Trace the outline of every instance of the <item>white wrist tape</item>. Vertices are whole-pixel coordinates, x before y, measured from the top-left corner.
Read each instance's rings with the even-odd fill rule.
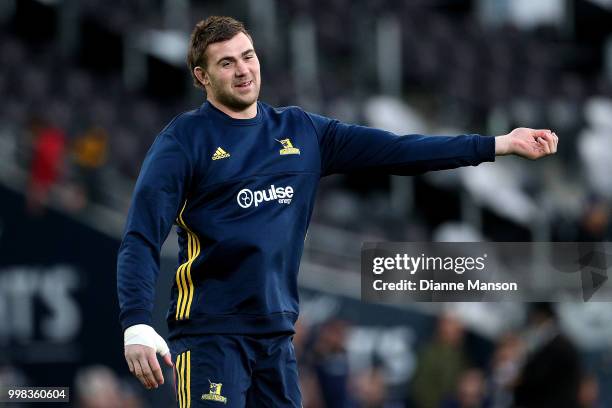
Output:
[[[169,348],[164,340],[152,327],[144,324],[138,324],[127,328],[124,333],[124,346],[136,344],[140,345],[144,345],[152,348],[162,356],[166,355],[169,351]]]

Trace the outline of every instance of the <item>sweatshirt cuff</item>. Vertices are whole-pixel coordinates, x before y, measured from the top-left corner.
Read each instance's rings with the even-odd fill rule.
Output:
[[[486,136],[478,135],[476,146],[477,155],[481,162],[495,162],[495,136]]]
[[[151,326],[152,320],[151,312],[147,310],[141,309],[133,309],[121,313],[120,320],[122,328],[125,331],[129,327],[138,324],[145,324]]]

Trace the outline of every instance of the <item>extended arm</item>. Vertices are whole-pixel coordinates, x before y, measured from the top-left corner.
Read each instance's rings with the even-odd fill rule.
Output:
[[[463,166],[478,165],[483,161],[495,161],[495,138],[477,135],[443,136],[428,136],[413,134],[402,136],[378,129],[348,124],[313,114],[307,114],[316,130],[320,145],[322,175],[365,171],[388,174],[403,175],[413,175],[435,170],[449,169]]]
[[[156,351],[163,356],[167,364],[172,365],[165,341],[150,327],[155,287],[159,270],[161,247],[167,236],[177,215],[191,172],[189,160],[182,147],[172,134],[162,133],[156,139],[145,159],[135,187],[117,262],[117,286],[120,309],[120,319],[124,332],[125,357],[131,372],[148,388],[153,388],[164,381],[156,356]]]
[[[486,161],[494,161],[496,155],[515,154],[533,159],[556,152],[556,136],[549,131],[545,131],[520,128],[506,135],[494,137],[476,135],[442,136],[407,135],[401,136],[379,129],[347,124],[314,114],[305,113],[316,131],[320,146],[322,175],[363,171],[402,175],[412,175],[434,170],[449,169],[464,166],[474,166]]]

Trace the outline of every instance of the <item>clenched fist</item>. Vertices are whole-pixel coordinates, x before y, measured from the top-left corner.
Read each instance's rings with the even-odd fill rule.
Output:
[[[558,138],[556,134],[550,130],[546,129],[541,129],[537,130],[528,128],[517,128],[508,134],[496,137],[495,155],[506,155],[513,154],[533,160],[556,153],[558,142]]]

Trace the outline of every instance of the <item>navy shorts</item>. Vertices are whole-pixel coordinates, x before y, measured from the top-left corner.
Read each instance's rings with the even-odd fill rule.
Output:
[[[207,334],[180,338],[169,343],[173,362],[175,366],[175,386],[176,387],[178,408],[215,407],[301,407],[301,396],[298,383],[297,364],[291,335],[261,337],[259,336]]]

